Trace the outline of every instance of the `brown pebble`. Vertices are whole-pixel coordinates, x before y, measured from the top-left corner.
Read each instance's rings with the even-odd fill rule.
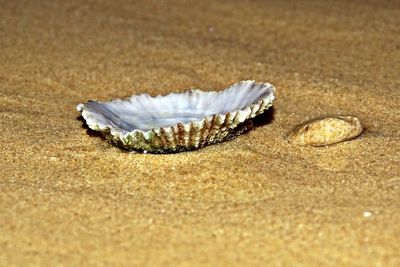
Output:
[[[290,131],[286,137],[288,141],[298,145],[307,146],[326,146],[349,140],[353,139],[361,134],[364,128],[358,118],[353,116],[339,116],[333,116],[313,119],[305,122],[297,126],[291,131]]]

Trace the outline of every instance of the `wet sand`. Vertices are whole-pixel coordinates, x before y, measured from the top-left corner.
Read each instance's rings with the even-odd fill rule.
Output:
[[[0,266],[7,266],[266,266],[400,266],[400,78],[400,5],[394,1],[153,1],[112,2],[104,0],[81,3],[77,1],[3,1],[0,10],[0,160]],[[77,103],[91,99],[106,100],[146,92],[154,95],[194,88],[219,90],[243,78],[271,82],[277,89],[277,99],[268,122],[234,140],[193,152],[165,155],[125,153],[86,129],[76,110]],[[323,148],[298,147],[287,143],[282,136],[301,121],[328,114],[349,114],[357,116],[365,123],[366,131],[355,140]]]

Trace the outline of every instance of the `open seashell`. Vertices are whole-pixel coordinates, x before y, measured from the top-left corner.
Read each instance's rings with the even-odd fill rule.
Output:
[[[147,94],[134,95],[124,100],[117,99],[109,102],[90,101],[80,104],[76,107],[81,113],[87,124],[93,130],[100,131],[115,144],[127,150],[135,150],[153,153],[171,153],[198,149],[211,144],[233,139],[247,129],[247,121],[262,113],[272,105],[275,89],[270,83],[257,83],[253,81],[241,81],[222,91],[204,91],[195,89],[180,93],[171,93],[167,95],[153,97]]]

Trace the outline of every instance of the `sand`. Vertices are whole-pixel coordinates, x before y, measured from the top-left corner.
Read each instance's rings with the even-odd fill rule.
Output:
[[[343,266],[400,266],[400,78],[400,5],[397,1],[133,1],[2,1],[0,11],[0,266]],[[146,92],[153,95],[185,90],[192,87],[219,90],[243,78],[271,82],[277,87],[277,100],[269,122],[234,140],[193,152],[165,155],[125,153],[86,129],[76,110],[77,103],[91,99],[106,100]],[[359,117],[366,126],[365,132],[355,140],[323,148],[298,147],[288,143],[282,138],[293,126],[303,121],[328,114],[351,114]]]

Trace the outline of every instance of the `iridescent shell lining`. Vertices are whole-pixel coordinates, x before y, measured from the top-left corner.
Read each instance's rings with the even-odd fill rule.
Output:
[[[81,112],[87,124],[93,130],[100,131],[115,144],[127,150],[135,150],[153,153],[170,153],[198,149],[210,144],[221,142],[232,139],[246,130],[246,121],[262,113],[271,106],[274,99],[274,87],[268,83],[257,83],[253,81],[241,81],[222,91],[202,91],[197,89],[179,93],[172,93],[165,96],[157,96],[153,97],[147,94],[135,95],[123,100],[118,99],[107,102],[91,101],[77,105],[77,109]]]

